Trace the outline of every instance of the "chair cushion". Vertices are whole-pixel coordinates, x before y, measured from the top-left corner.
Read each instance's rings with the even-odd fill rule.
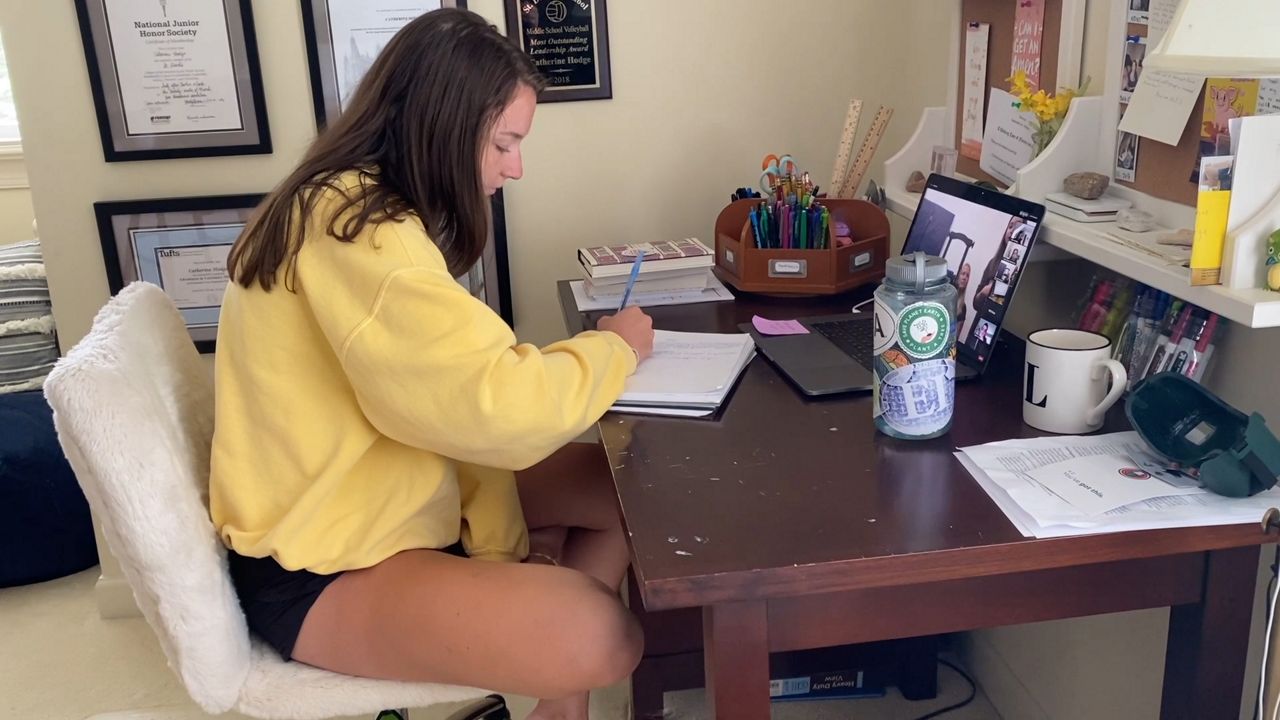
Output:
[[[487,696],[490,691],[473,688],[438,684],[385,681],[336,674],[300,663],[284,661],[276,652],[264,643],[254,640],[251,669],[245,683],[237,711],[246,715],[267,720],[325,720],[336,717],[372,714],[386,708],[421,708],[440,703],[460,702]]]
[[[158,286],[136,282],[125,288],[99,312],[88,335],[65,355],[45,382],[59,440],[142,613],[157,636],[169,663],[197,704],[213,715],[233,708],[249,669],[249,633],[228,574],[226,554],[208,515],[207,494],[213,419],[212,376],[195,349],[178,310]]]
[[[50,408],[39,391],[0,395],[0,497],[0,587],[39,582],[77,572],[97,564],[98,558],[88,505],[57,441]]]

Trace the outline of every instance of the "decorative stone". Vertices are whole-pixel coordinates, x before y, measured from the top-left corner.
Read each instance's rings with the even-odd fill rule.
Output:
[[[1191,229],[1183,228],[1170,233],[1163,234],[1157,238],[1157,244],[1191,247],[1194,234]]]
[[[1079,172],[1067,176],[1063,181],[1064,191],[1076,197],[1089,200],[1096,199],[1102,195],[1109,185],[1110,180],[1107,176],[1094,172]]]
[[[1119,211],[1117,215],[1117,224],[1120,228],[1131,231],[1140,233],[1149,231],[1157,227],[1154,216],[1149,212],[1133,208],[1127,208]]]
[[[909,177],[905,189],[909,192],[918,193],[922,193],[926,187],[927,179],[925,175],[919,171],[913,171]]]

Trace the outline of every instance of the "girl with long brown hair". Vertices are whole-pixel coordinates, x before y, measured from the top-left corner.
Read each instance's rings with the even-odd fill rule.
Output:
[[[600,321],[599,329],[541,348],[519,343],[501,318],[454,281],[481,257],[488,231],[488,196],[523,173],[520,144],[529,133],[542,80],[526,56],[476,14],[447,8],[426,14],[403,28],[380,54],[341,115],[317,138],[297,168],[269,195],[228,256],[231,277],[220,317],[210,503],[250,627],[287,658],[352,675],[477,686],[542,698],[530,718],[586,720],[588,691],[626,678],[640,658],[642,634],[616,594],[627,566],[627,552],[603,455],[596,446],[568,443],[596,421],[620,394],[624,380],[652,350],[652,321],[634,307]],[[563,544],[560,555],[537,545],[540,538]]]

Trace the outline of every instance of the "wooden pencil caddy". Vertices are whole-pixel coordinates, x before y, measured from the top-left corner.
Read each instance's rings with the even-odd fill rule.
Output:
[[[884,212],[870,202],[858,199],[823,198],[819,201],[830,210],[831,218],[825,249],[776,249],[756,248],[749,218],[750,208],[759,206],[760,199],[745,199],[732,202],[719,213],[714,227],[716,260],[714,272],[720,280],[740,290],[761,293],[818,295],[840,293],[868,283],[877,283],[883,278],[885,262],[888,256],[889,222]],[[836,247],[836,221],[848,226],[853,243],[844,247]]]

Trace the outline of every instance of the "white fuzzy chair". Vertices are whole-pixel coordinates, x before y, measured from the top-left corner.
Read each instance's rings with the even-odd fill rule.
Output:
[[[59,361],[44,385],[60,441],[145,618],[158,637],[165,656],[193,700],[209,714],[233,711],[268,720],[311,720],[377,712],[382,708],[417,707],[482,698],[487,691],[453,686],[382,681],[339,675],[287,660],[249,633],[228,572],[226,555],[208,513],[208,473],[213,421],[212,375],[198,357],[178,310],[159,287],[139,282],[127,286],[99,312],[88,335]],[[510,720],[502,698],[492,696],[452,716],[457,720]]]

